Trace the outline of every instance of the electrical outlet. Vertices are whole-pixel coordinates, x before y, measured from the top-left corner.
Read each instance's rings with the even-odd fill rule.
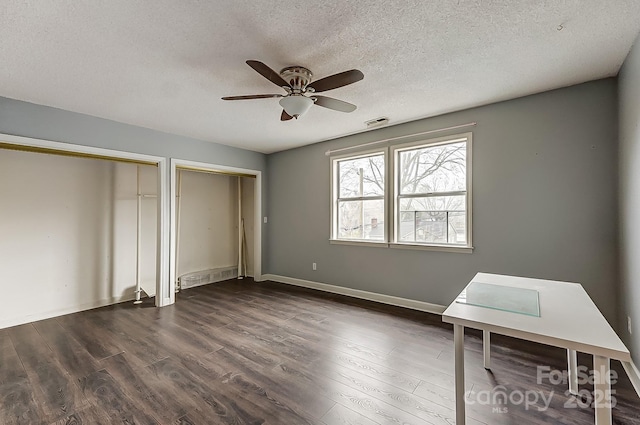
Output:
[[[629,334],[632,334],[632,324],[630,316],[627,316],[627,325]]]
[[[317,270],[317,265],[314,261],[314,263],[312,263],[312,270],[315,270],[313,271]]]
[[[268,221],[268,219],[266,215],[263,220],[264,223],[266,224]]]

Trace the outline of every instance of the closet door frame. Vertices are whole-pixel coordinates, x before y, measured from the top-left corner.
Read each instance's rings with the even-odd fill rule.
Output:
[[[262,281],[262,171],[229,166],[219,164],[200,162],[171,158],[170,165],[170,216],[169,267],[169,272],[168,293],[162,292],[163,296],[167,296],[166,303],[171,304],[175,302],[175,291],[177,275],[176,252],[176,245],[177,219],[176,210],[177,178],[178,169],[233,175],[241,177],[255,177],[254,197],[254,281]]]

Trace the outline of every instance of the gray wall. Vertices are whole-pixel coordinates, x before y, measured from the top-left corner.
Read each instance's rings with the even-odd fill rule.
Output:
[[[619,76],[620,162],[620,195],[621,285],[620,296],[623,304],[620,310],[620,333],[631,351],[637,365],[640,361],[640,37],[625,62]],[[629,334],[627,327],[627,316],[631,317],[633,334]]]
[[[606,79],[536,95],[400,125],[274,154],[268,156],[269,230],[266,271],[270,273],[445,305],[450,303],[477,271],[581,282],[611,323],[616,324],[617,268],[617,87],[615,79]],[[323,153],[327,150],[465,123],[478,122],[473,131],[473,236],[475,251],[470,254],[338,245],[331,245],[328,240],[330,223],[329,160]],[[318,262],[318,271],[312,271],[311,262]]]

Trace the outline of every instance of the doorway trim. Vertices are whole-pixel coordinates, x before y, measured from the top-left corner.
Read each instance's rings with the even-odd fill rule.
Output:
[[[177,170],[180,169],[209,172],[240,176],[255,177],[254,200],[254,279],[256,281],[261,281],[262,275],[262,171],[223,165],[171,158],[170,165],[170,215],[171,219],[170,228],[169,255],[169,280],[168,284],[169,292],[168,303],[175,303],[175,291],[177,276],[176,251],[176,237],[177,225],[176,220]]]

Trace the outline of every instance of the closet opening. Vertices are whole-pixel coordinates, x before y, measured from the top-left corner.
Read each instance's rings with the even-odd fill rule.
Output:
[[[0,135],[0,195],[4,199],[0,206],[0,262],[7,285],[0,310],[0,328],[135,299],[139,296],[155,296],[160,283],[158,258],[160,254],[158,218],[161,212],[159,192],[162,159],[148,156],[6,135]],[[142,187],[145,195],[141,210],[137,208]]]
[[[261,269],[261,216],[260,175],[259,171],[177,160],[172,160],[171,172],[172,202],[172,226],[171,285],[174,293],[194,287],[228,280],[250,277],[260,281]]]

